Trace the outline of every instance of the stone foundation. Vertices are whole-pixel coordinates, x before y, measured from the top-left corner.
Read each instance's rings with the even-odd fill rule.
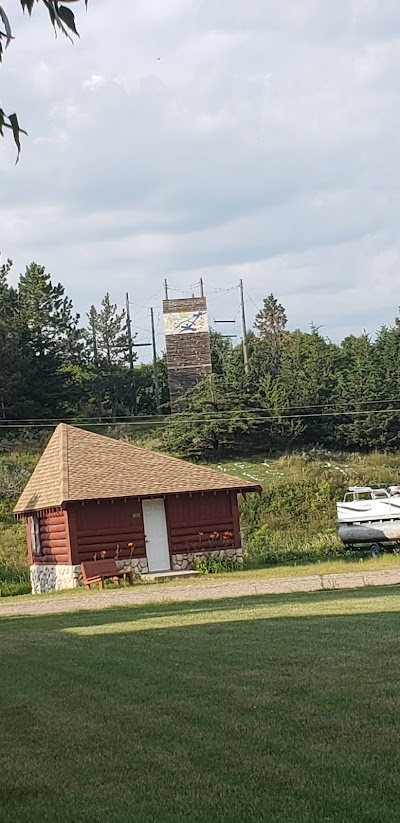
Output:
[[[35,564],[30,567],[31,586],[33,594],[39,594],[63,590],[77,587],[80,573],[80,566],[75,566],[63,564]]]
[[[117,567],[127,571],[131,570],[137,575],[145,574],[149,572],[147,557],[141,558],[135,558],[123,560],[117,560],[116,563]]]
[[[40,594],[75,588],[83,584],[81,569],[81,565],[47,564],[35,564],[30,567],[31,586],[33,594]],[[117,560],[116,564],[119,569],[132,570],[136,576],[148,573],[149,570],[146,558],[133,558],[129,560]]]
[[[172,571],[178,571],[191,570],[195,568],[195,560],[203,561],[210,557],[213,558],[220,559],[226,557],[231,559],[238,564],[239,568],[243,566],[243,551],[241,547],[236,549],[224,549],[207,552],[191,552],[172,555]]]

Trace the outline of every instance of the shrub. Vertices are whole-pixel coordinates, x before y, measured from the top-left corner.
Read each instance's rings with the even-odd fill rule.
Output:
[[[0,597],[7,596],[29,593],[31,592],[29,567],[7,562],[0,562]]]
[[[218,557],[194,558],[194,568],[202,574],[216,574],[226,572],[233,572],[238,570],[242,567],[235,560],[229,557],[224,556],[222,557]]]
[[[345,554],[346,548],[339,539],[336,532],[332,530],[321,531],[320,525],[316,523],[313,529],[311,526],[306,529],[293,525],[286,533],[282,531],[271,531],[267,524],[254,531],[246,543],[246,548],[251,562],[258,563],[274,564],[307,560],[316,560],[329,556],[339,556]]]

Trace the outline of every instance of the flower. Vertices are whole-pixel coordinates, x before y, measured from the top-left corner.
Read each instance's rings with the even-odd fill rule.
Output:
[[[131,548],[135,545],[134,544],[133,542],[128,542],[127,546],[129,547],[127,548]]]

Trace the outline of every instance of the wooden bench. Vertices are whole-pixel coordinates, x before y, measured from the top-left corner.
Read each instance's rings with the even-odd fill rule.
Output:
[[[128,571],[118,568],[114,560],[101,560],[97,561],[81,562],[81,567],[84,585],[86,589],[90,590],[92,583],[99,583],[99,588],[104,590],[104,581],[111,578],[119,586],[121,577],[126,576],[130,585],[134,585],[134,579],[133,572],[129,570]]]

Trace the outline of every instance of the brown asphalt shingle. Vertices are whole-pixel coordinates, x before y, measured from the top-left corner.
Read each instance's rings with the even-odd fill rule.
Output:
[[[188,462],[64,424],[60,424],[54,432],[14,510],[17,514],[59,506],[68,501],[125,497],[141,497],[166,494],[228,489],[259,490],[258,485],[213,469],[195,465]]]

